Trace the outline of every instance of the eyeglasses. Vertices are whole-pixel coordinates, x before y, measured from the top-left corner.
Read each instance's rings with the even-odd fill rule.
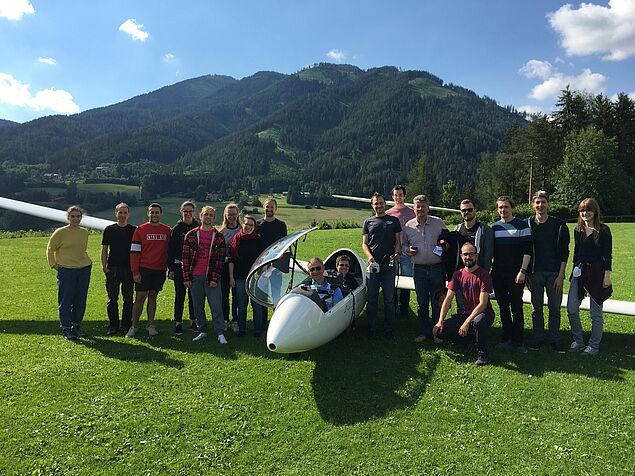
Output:
[[[309,270],[310,272],[319,271],[322,269],[322,266],[313,266],[315,267],[310,267]]]
[[[342,263],[337,265],[339,267],[345,267],[349,268],[350,266],[349,264],[345,264]]]
[[[474,208],[467,208],[465,209],[461,209],[460,212],[463,213],[470,213],[474,211]]]

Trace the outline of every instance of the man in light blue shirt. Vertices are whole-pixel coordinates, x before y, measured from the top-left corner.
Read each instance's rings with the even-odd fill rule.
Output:
[[[308,263],[308,269],[310,274],[311,280],[309,284],[310,289],[315,290],[326,305],[329,311],[335,304],[343,299],[343,294],[340,288],[331,285],[326,279],[324,275],[324,265],[321,259],[314,257]]]

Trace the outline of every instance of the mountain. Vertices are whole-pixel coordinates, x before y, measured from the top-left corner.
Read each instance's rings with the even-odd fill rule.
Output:
[[[388,190],[395,182],[407,182],[409,172],[417,159],[425,154],[438,188],[450,178],[465,186],[475,185],[476,168],[482,153],[497,150],[512,124],[525,124],[522,116],[466,89],[447,83],[425,71],[403,71],[390,66],[365,70],[349,65],[318,64],[293,74],[261,72],[239,80],[226,76],[211,75],[180,82],[117,104],[69,116],[50,116],[19,125],[0,128],[0,162],[47,163],[52,172],[75,171],[82,167],[90,169],[104,162],[126,164],[148,160],[157,164],[144,170],[149,175],[154,168],[172,179],[149,181],[163,187],[162,192],[185,185],[175,177],[190,177],[189,183],[205,184],[208,189],[243,188],[247,182],[250,188],[263,192],[298,187],[325,194],[332,190],[367,194],[371,190]]]
[[[328,194],[334,190],[366,195],[373,190],[388,190],[397,182],[405,183],[416,160],[424,154],[428,156],[437,190],[449,179],[454,179],[463,187],[475,186],[477,168],[482,153],[497,150],[512,124],[524,124],[522,116],[459,86],[446,85],[438,78],[426,72],[414,71],[400,71],[392,66],[372,69],[302,97],[246,130],[220,140],[197,152],[185,155],[175,164],[180,172],[200,174],[213,170],[213,176],[207,182],[210,187],[232,187],[236,176],[252,181],[257,189],[278,189],[300,184],[307,190]],[[323,68],[313,68],[310,76],[314,81]]]
[[[0,119],[0,128],[5,127],[9,127],[17,125],[20,123],[12,121],[3,119]]]
[[[209,75],[184,81],[130,99],[114,105],[90,110],[78,114],[65,116],[59,115],[48,116],[24,123],[16,127],[0,128],[0,161],[9,160],[26,163],[36,163],[47,161],[56,153],[69,147],[74,147],[103,135],[125,133],[189,111],[200,101],[236,80],[227,76]],[[70,157],[68,163],[75,163],[74,158]]]

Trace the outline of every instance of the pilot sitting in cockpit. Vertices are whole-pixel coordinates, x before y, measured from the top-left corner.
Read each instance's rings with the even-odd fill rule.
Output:
[[[324,265],[321,259],[315,257],[308,261],[308,268],[310,275],[310,281],[307,279],[305,286],[309,289],[316,291],[325,304],[329,311],[335,304],[343,299],[343,293],[339,286],[333,286],[328,281],[324,275]]]

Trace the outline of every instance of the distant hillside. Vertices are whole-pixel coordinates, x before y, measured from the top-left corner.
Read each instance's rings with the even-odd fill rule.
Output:
[[[2,119],[0,119],[0,128],[5,127],[15,126],[20,124],[20,123],[8,120]]]
[[[350,65],[319,64],[290,75],[273,72],[260,72],[240,80],[225,76],[211,75],[184,81],[120,103],[70,116],[50,116],[12,127],[0,127],[0,162],[47,163],[50,171],[64,173],[84,166],[90,169],[102,163],[135,163],[144,160],[155,162],[162,173],[203,177],[207,188],[230,187],[240,189],[247,182],[256,190],[285,189],[291,185],[325,193],[329,190],[362,193],[375,189],[386,190],[397,181],[405,182],[414,162],[424,153],[428,156],[438,187],[451,178],[463,184],[473,184],[481,153],[496,150],[512,124],[524,124],[523,117],[461,87],[446,84],[440,79],[423,71],[402,71],[390,66],[365,71]],[[180,187],[178,180],[168,180],[166,186]]]
[[[328,193],[325,186],[335,191],[366,193],[370,190],[389,190],[395,182],[408,182],[408,175],[415,161],[424,153],[428,156],[437,188],[451,178],[463,185],[475,185],[477,167],[482,153],[496,150],[512,124],[521,124],[525,121],[520,115],[510,111],[461,87],[447,85],[429,73],[412,71],[402,72],[390,66],[358,73],[353,77],[298,99],[247,130],[218,141],[198,152],[186,155],[177,162],[179,170],[203,173],[212,169],[211,185],[228,186],[236,176],[251,179],[257,189],[278,189],[301,184],[310,191]],[[297,76],[320,81],[325,68],[314,68]]]

